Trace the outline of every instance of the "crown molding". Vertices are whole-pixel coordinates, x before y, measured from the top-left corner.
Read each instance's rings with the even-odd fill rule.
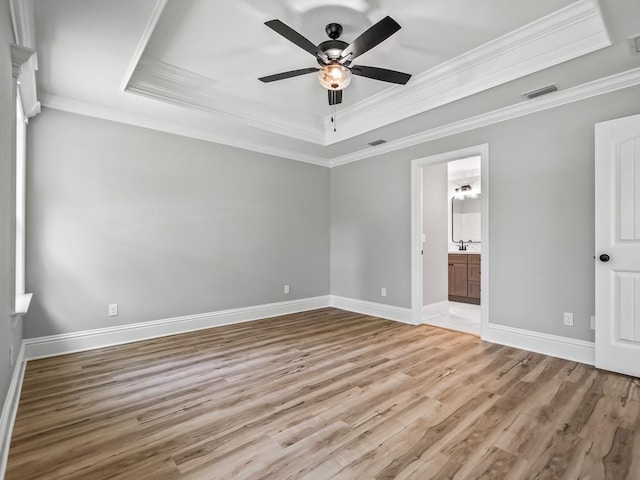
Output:
[[[581,0],[566,7],[416,76],[404,88],[392,87],[340,111],[340,128],[338,132],[332,132],[330,116],[325,117],[325,144],[330,145],[441,106],[606,47],[612,44],[597,3],[591,0]]]
[[[21,105],[27,119],[32,117],[40,113],[40,103],[37,98],[37,91],[34,65],[37,65],[37,54],[34,49],[18,45],[10,44],[12,63],[12,71],[13,77],[17,79],[17,87],[20,92]]]
[[[635,68],[564,90],[471,117],[466,119],[444,125],[422,132],[388,142],[376,147],[372,147],[335,158],[329,162],[330,168],[358,161],[363,159],[380,155],[482,127],[527,115],[634,86],[640,85],[640,68]]]
[[[33,0],[10,0],[10,9],[15,43],[30,48],[36,48],[35,37],[34,10]],[[35,69],[37,69],[37,65],[34,65]]]
[[[325,167],[329,167],[329,160],[318,156],[300,153],[291,150],[254,142],[247,139],[240,139],[217,135],[209,130],[201,130],[189,127],[176,123],[164,121],[138,114],[90,103],[79,101],[64,97],[42,92],[41,97],[42,105],[53,109],[103,119],[150,129],[234,147],[265,154]]]
[[[611,45],[611,41],[596,0],[581,0],[498,38],[414,77],[407,86],[390,88],[340,111],[340,130],[334,133],[329,116],[324,117],[321,128],[315,128],[313,119],[308,115],[274,114],[271,108],[262,108],[253,101],[226,93],[216,81],[146,56],[144,52],[163,13],[167,0],[158,0],[146,27],[121,85],[122,90],[194,110],[202,110],[231,118],[239,123],[323,146],[331,145],[398,121],[444,105]]]
[[[312,120],[311,116],[293,115],[289,112],[279,115],[271,109],[263,109],[247,99],[225,92],[216,80],[192,72],[143,55],[139,60],[125,88],[126,91],[194,110],[200,110],[228,117],[243,124],[323,146],[324,138],[322,133],[311,128]]]
[[[120,86],[120,91],[133,93],[190,109],[199,110],[226,116],[243,124],[320,145],[324,145],[324,133],[309,127],[312,123],[311,118],[299,116],[292,118],[291,113],[285,116],[273,115],[272,109],[260,113],[255,104],[248,105],[245,99],[233,96],[222,90],[214,79],[208,78],[144,55],[146,48],[164,11],[168,0],[158,0],[153,10]],[[282,118],[290,119],[284,122]]]
[[[18,78],[22,72],[22,68],[32,57],[36,55],[36,51],[34,49],[25,47],[19,45],[11,44],[10,46],[12,65],[12,73],[14,78]]]
[[[142,36],[135,51],[131,61],[126,71],[120,86],[120,90],[124,92],[140,61],[148,43],[157,25],[166,6],[168,0],[157,0],[156,4],[153,9]]]
[[[314,155],[304,154],[295,151],[253,142],[245,139],[236,139],[214,134],[210,131],[191,128],[182,125],[99,105],[86,103],[44,92],[42,96],[42,104],[49,108],[113,121],[234,147],[330,168],[385,154],[460,133],[516,118],[634,86],[640,85],[640,68],[635,68],[564,90],[482,114],[388,142],[376,147],[372,147],[329,159]]]
[[[13,73],[14,78],[18,79],[18,86],[23,109],[27,118],[31,118],[40,112],[40,103],[37,97],[36,72],[38,68],[38,59],[35,47],[35,32],[33,0],[10,0],[9,4],[15,43],[11,45],[11,50]]]

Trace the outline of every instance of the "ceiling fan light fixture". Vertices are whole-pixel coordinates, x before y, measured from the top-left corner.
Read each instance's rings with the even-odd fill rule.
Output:
[[[334,62],[322,67],[318,72],[318,79],[323,87],[329,90],[341,90],[345,88],[350,84],[352,75],[349,69],[337,62]]]

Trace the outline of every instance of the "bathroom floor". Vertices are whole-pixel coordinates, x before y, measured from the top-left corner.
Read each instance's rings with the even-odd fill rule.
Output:
[[[449,302],[449,313],[430,318],[425,323],[430,325],[468,333],[480,336],[480,329],[481,309],[480,305],[476,305],[456,302]]]

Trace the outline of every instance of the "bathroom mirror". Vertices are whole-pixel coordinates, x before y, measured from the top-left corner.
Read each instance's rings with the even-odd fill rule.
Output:
[[[462,199],[452,198],[452,241],[456,243],[461,240],[465,242],[481,242],[481,194],[478,194],[476,198],[466,197]]]

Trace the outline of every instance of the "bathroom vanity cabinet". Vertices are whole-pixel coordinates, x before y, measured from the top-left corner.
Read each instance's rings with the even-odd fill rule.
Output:
[[[453,253],[449,253],[448,258],[448,291],[448,295],[449,301],[463,302],[465,303],[480,304],[480,293],[481,289],[480,276],[481,271],[480,266],[481,254]]]

